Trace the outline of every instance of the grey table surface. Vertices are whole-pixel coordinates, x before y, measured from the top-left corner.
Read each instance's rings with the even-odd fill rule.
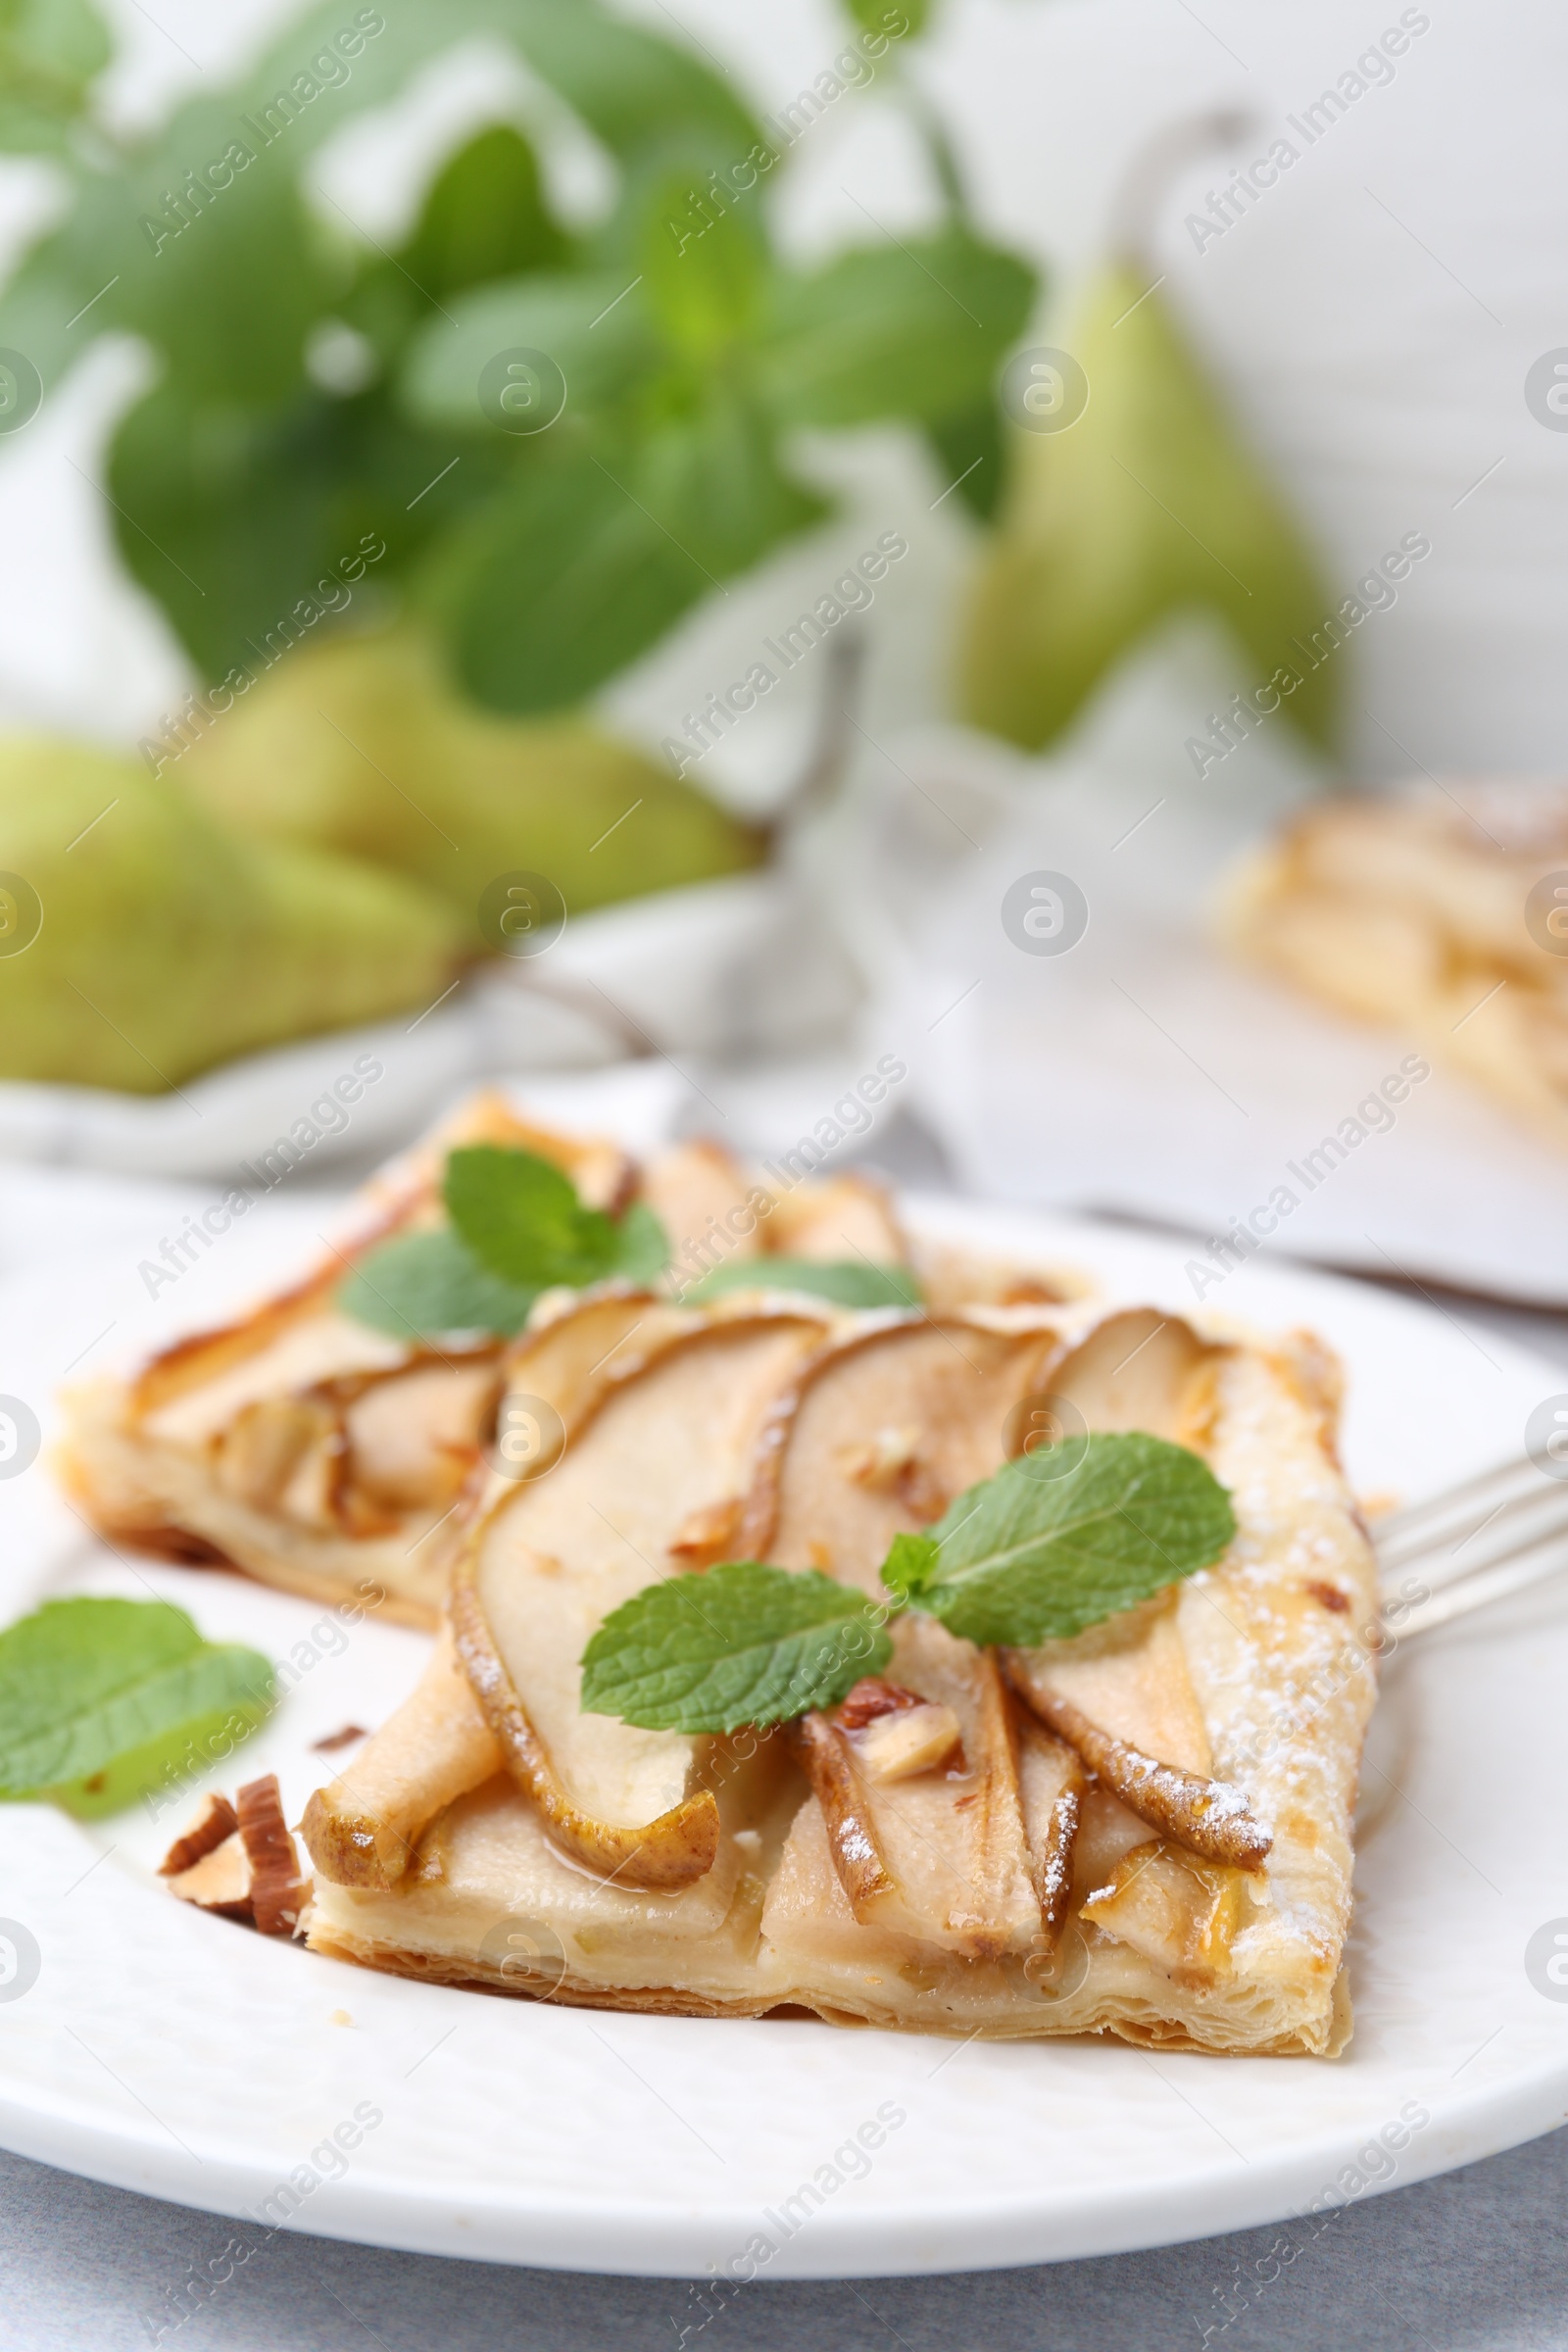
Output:
[[[156,2342],[193,2352],[346,2352],[374,2343],[397,2352],[883,2352],[902,2345],[909,2352],[1068,2352],[1108,2344],[1117,2352],[1325,2352],[1328,2346],[1404,2352],[1568,2352],[1568,2129],[1440,2178],[1356,2201],[1319,2230],[1289,2223],[1150,2251],[1023,2269],[924,2278],[751,2286],[715,2311],[700,2283],[522,2270],[277,2233],[263,2254],[173,2328],[170,2298],[221,2254],[231,2230],[224,2220],[86,2180],[0,2151],[0,2352],[124,2352]],[[1568,1317],[1423,1293],[1439,1308],[1568,1365]],[[901,1180],[939,1186],[943,1175],[918,1135],[904,1134],[879,1154]]]

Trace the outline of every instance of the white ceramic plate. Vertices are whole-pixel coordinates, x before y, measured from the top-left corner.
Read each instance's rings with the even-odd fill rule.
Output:
[[[1351,1975],[1359,2024],[1348,2055],[1335,2063],[1152,2055],[1112,2043],[963,2044],[785,2020],[730,2023],[590,2014],[375,1977],[179,1907],[151,1875],[173,1821],[136,1812],[88,1830],[43,1807],[0,1807],[0,1907],[39,1951],[35,1983],[0,1984],[0,2139],[23,2154],[247,2222],[236,2238],[258,2244],[278,2186],[295,2183],[291,2228],[400,2247],[601,2272],[797,2278],[944,2271],[1102,2253],[1229,2230],[1428,2176],[1550,2129],[1568,2111],[1568,2003],[1531,1982],[1524,1954],[1538,1929],[1568,1917],[1560,1798],[1568,1738],[1568,1608],[1560,1596],[1449,1628],[1393,1662],[1370,1754]],[[1519,1448],[1526,1414],[1563,1379],[1550,1365],[1368,1290],[1251,1264],[1226,1287],[1225,1304],[1262,1324],[1312,1323],[1349,1365],[1347,1462],[1360,1491],[1418,1494]],[[286,1652],[321,1622],[318,1611],[226,1575],[122,1564],[86,1537],[39,1469],[0,1486],[0,1617],[52,1592],[150,1590],[188,1605],[206,1631]],[[295,1816],[318,1771],[309,1742],[352,1721],[374,1726],[416,1679],[423,1644],[416,1636],[368,1622],[316,1665],[246,1754],[247,1771],[276,1768]],[[0,1298],[0,1394],[46,1396],[71,1349],[118,1306],[117,1347],[140,1336],[128,1267],[84,1256],[72,1270],[13,1282]],[[949,1205],[926,1205],[918,1222],[1080,1263],[1115,1298],[1185,1303],[1179,1256],[1142,1237]],[[221,1271],[234,1293],[273,1277],[316,1220],[276,1218]],[[345,2161],[328,2136],[358,2114],[379,2117]],[[881,2115],[882,2145],[862,2156],[854,2135]]]

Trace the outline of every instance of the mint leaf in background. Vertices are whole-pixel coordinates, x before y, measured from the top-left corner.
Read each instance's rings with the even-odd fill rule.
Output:
[[[584,1286],[617,1271],[618,1240],[616,1226],[605,1212],[583,1207],[569,1178],[551,1162],[528,1152],[484,1145],[454,1151],[447,1159],[442,1195],[455,1231],[485,1269],[519,1287]]]
[[[1072,1636],[1218,1559],[1232,1539],[1236,1525],[1228,1494],[1195,1452],[1148,1434],[1091,1434],[1075,1466],[1053,1476],[1051,1448],[1013,1462],[958,1497],[929,1534],[931,1551],[894,1544],[883,1578],[956,1634],[977,1642],[1024,1646]]]
[[[666,172],[654,181],[646,194],[641,256],[646,302],[668,342],[677,351],[703,360],[744,335],[760,311],[768,272],[767,249],[760,240],[757,211],[718,210],[698,170]]]
[[[207,1643],[186,1613],[166,1603],[88,1597],[48,1603],[0,1634],[0,1799],[49,1796],[84,1817],[115,1811],[163,1780],[171,1765],[199,1771],[224,1751],[213,1744],[215,1734],[236,1742],[269,1713],[276,1699],[272,1665],[264,1655],[241,1645]]]
[[[847,12],[861,31],[875,35],[884,33],[893,41],[918,35],[925,25],[929,15],[930,0],[902,0],[900,5],[890,5],[890,0],[846,0]]]
[[[401,382],[406,410],[421,421],[503,439],[498,426],[480,406],[478,387],[483,368],[500,353],[514,348],[543,351],[555,362],[566,381],[566,413],[574,422],[636,395],[661,362],[660,346],[639,291],[612,273],[570,273],[514,277],[448,298],[445,315],[430,316],[412,342]]]
[[[515,712],[548,711],[579,700],[664,636],[683,612],[784,538],[821,517],[825,504],[784,473],[762,415],[724,382],[682,391],[683,410],[671,419],[661,412],[668,379],[653,382],[635,429],[574,441],[552,433],[521,444],[528,453],[509,484],[451,531],[429,562],[418,592],[444,633],[461,680],[481,702]]]
[[[620,1219],[617,1228],[617,1256],[614,1270],[631,1282],[651,1287],[663,1273],[669,1263],[670,1251],[667,1234],[658,1215],[645,1201],[634,1201]]]
[[[90,0],[0,0],[0,150],[46,154],[69,153],[69,129],[84,109],[88,82],[110,62],[111,44],[107,29]]]
[[[892,1644],[866,1595],[814,1570],[790,1571],[754,1562],[735,1562],[656,1582],[614,1610],[597,1630],[584,1652],[581,1705],[587,1711],[613,1715],[637,1727],[701,1733],[791,1720],[812,1708],[836,1703],[862,1675],[879,1672],[891,1659]]]
[[[759,353],[760,383],[776,412],[790,424],[841,427],[898,416],[926,423],[966,410],[991,397],[996,369],[1026,324],[1035,289],[1033,270],[1012,256],[953,228],[914,244],[853,250],[809,276],[781,280]]]
[[[616,445],[602,458],[568,448],[522,469],[512,482],[457,525],[433,557],[423,586],[423,600],[442,629],[461,681],[476,698],[496,709],[524,713],[556,710],[581,699],[662,636],[712,584],[701,564],[647,510],[635,486],[636,454]]]
[[[803,1292],[850,1308],[914,1307],[922,1301],[914,1275],[904,1267],[875,1265],[864,1261],[819,1261],[774,1256],[726,1261],[710,1272],[684,1296],[699,1304],[736,1290],[757,1289]]]
[[[510,124],[495,124],[482,131],[444,165],[427,194],[415,233],[398,258],[417,287],[434,300],[529,270],[560,269],[569,256],[568,240],[547,209],[537,158],[531,145]]]
[[[438,1342],[458,1332],[479,1331],[510,1339],[522,1329],[539,1287],[512,1285],[481,1264],[457,1234],[447,1229],[394,1236],[368,1253],[339,1287],[337,1304],[358,1321],[410,1343]]]

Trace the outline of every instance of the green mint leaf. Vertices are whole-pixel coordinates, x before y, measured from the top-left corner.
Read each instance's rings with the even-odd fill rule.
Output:
[[[491,1272],[451,1229],[396,1235],[371,1250],[350,1273],[337,1292],[337,1305],[356,1320],[409,1343],[436,1342],[457,1332],[479,1331],[510,1339],[522,1329],[539,1286],[518,1286]]]
[[[612,273],[532,274],[490,284],[445,302],[445,315],[432,316],[414,337],[401,379],[401,397],[409,412],[422,423],[486,436],[499,444],[505,437],[479,402],[481,372],[497,354],[516,347],[545,353],[563,372],[572,419],[592,416],[641,391],[660,364],[660,349],[639,291]]]
[[[934,1538],[924,1534],[901,1533],[895,1536],[880,1573],[884,1585],[902,1607],[917,1596],[931,1580],[939,1555],[939,1547]]]
[[[920,1291],[912,1274],[906,1268],[859,1261],[817,1261],[775,1256],[727,1261],[714,1268],[685,1295],[691,1302],[702,1303],[739,1289],[759,1289],[803,1292],[850,1308],[913,1307],[920,1303]]]
[[[428,1342],[470,1330],[511,1338],[520,1331],[540,1291],[560,1284],[578,1288],[615,1274],[648,1286],[663,1272],[670,1251],[661,1221],[645,1203],[634,1203],[618,1222],[582,1205],[568,1178],[549,1161],[526,1152],[484,1146],[458,1151],[449,1155],[443,1189],[451,1227],[395,1236],[373,1250],[351,1272],[336,1294],[339,1306],[355,1319],[405,1341]]]
[[[453,528],[431,560],[422,594],[444,633],[461,681],[479,700],[513,712],[546,712],[579,701],[661,638],[711,585],[702,565],[650,511],[638,473],[638,451],[612,446],[602,460],[563,443]]]
[[[929,1534],[936,1549],[933,1560],[894,1547],[883,1575],[906,1583],[919,1606],[973,1642],[1026,1645],[1075,1635],[1218,1559],[1236,1532],[1229,1494],[1195,1452],[1147,1434],[1100,1434],[1016,1460],[958,1497]]]
[[[617,1256],[614,1270],[630,1281],[645,1286],[651,1286],[663,1274],[669,1262],[670,1249],[665,1228],[656,1213],[645,1201],[634,1201],[620,1219],[617,1228]]]
[[[669,344],[680,354],[702,363],[744,336],[760,308],[769,265],[756,209],[719,208],[699,169],[663,172],[651,184],[644,201],[641,258],[646,301]]]
[[[586,1711],[614,1715],[636,1727],[699,1733],[782,1722],[840,1699],[861,1676],[879,1671],[891,1660],[891,1642],[866,1595],[814,1570],[791,1571],[753,1562],[735,1562],[656,1582],[612,1612],[595,1633],[584,1653],[581,1703]]]
[[[447,1162],[442,1194],[455,1230],[483,1267],[519,1287],[584,1286],[616,1271],[618,1240],[615,1224],[603,1212],[583,1207],[570,1179],[550,1161],[527,1152],[479,1145],[452,1152]]]
[[[1029,268],[1012,256],[952,228],[916,244],[880,246],[847,252],[811,275],[781,280],[760,355],[762,387],[781,418],[791,425],[844,426],[899,416],[929,423],[992,399],[994,373],[1027,322],[1036,281]]]
[[[399,259],[417,287],[434,301],[455,296],[466,289],[530,270],[560,268],[569,256],[566,238],[549,211],[534,148],[514,126],[502,122],[483,129],[445,164],[426,195],[416,227]]]
[[[93,1597],[49,1602],[0,1635],[0,1799],[49,1795],[84,1816],[115,1811],[173,1773],[194,1776],[228,1750],[215,1742],[221,1736],[232,1745],[268,1714],[275,1700],[273,1669],[265,1655],[240,1645],[207,1643],[185,1612],[167,1604]]]
[[[918,35],[925,25],[929,13],[929,0],[903,0],[900,6],[889,5],[889,0],[846,0],[848,13],[861,31],[875,35],[885,34],[892,42]]]

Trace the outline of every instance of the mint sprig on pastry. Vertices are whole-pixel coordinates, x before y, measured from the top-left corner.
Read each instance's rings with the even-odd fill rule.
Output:
[[[839,1702],[861,1678],[879,1673],[892,1656],[886,1622],[911,1606],[978,1644],[1025,1647],[1077,1635],[1219,1559],[1237,1526],[1227,1492],[1191,1449],[1146,1434],[1096,1434],[1014,1460],[956,1498],[941,1519],[922,1533],[896,1536],[880,1572],[889,1596],[884,1602],[819,1573],[739,1560],[648,1585],[605,1619],[583,1652],[582,1706],[642,1728],[710,1734],[784,1722]]]

